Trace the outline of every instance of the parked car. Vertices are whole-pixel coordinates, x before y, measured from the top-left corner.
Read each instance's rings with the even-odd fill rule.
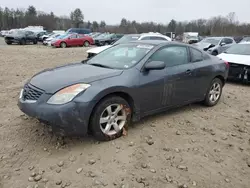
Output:
[[[101,46],[102,47],[97,47],[87,50],[88,58],[90,58],[94,56],[104,50],[112,46],[113,45],[121,44],[122,43],[126,43],[130,41],[139,40],[156,40],[171,41],[171,38],[167,36],[161,34],[155,33],[153,33],[149,32],[151,33],[135,34],[129,34],[125,35],[120,39],[116,41],[116,42],[111,45]]]
[[[100,46],[109,45],[118,40],[125,35],[123,34],[110,34],[103,37],[104,38],[99,38],[95,39],[95,45]]]
[[[240,42],[241,43],[246,42],[250,42],[250,36],[245,36],[245,38],[244,36]]]
[[[5,36],[5,40],[6,44],[11,45],[9,44],[17,43],[23,45],[24,45],[31,42],[31,43],[36,44],[37,44],[37,40],[36,35],[34,32],[25,30],[15,30],[11,32],[12,33]]]
[[[93,45],[94,41],[92,38],[93,37],[77,34],[69,34],[59,38],[56,41],[52,42],[51,46],[55,47],[59,47],[64,48],[74,46],[83,46],[88,47],[89,45]]]
[[[24,86],[20,93],[18,104],[19,108],[27,115],[38,119],[43,122],[51,125],[54,131],[59,130],[61,134],[76,135],[83,135],[89,132],[93,134],[97,140],[111,140],[121,136],[123,131],[130,125],[131,121],[136,121],[146,116],[172,108],[191,103],[201,101],[208,106],[213,106],[217,104],[221,96],[223,87],[227,78],[228,70],[228,64],[216,57],[210,55],[203,51],[189,45],[174,42],[156,41],[136,41],[128,43],[115,45],[92,58],[78,63],[70,64],[52,69],[42,71],[31,78]]]
[[[62,34],[56,33],[52,35],[48,38],[43,41],[43,44],[46,45],[50,46],[51,45],[51,41],[56,39],[61,36],[64,36],[66,34]]]
[[[63,30],[55,30],[51,32],[46,34],[39,37],[39,41],[43,42],[45,40],[55,34],[61,34],[61,35],[65,34],[65,31]]]
[[[234,44],[236,44],[236,43],[232,37],[208,37],[195,44],[192,44],[215,56],[221,53]]]
[[[7,30],[1,30],[0,32],[0,36],[3,37],[7,35],[9,31]]]
[[[217,56],[218,57],[224,60],[229,62],[230,67],[229,70],[229,74],[228,78],[231,79],[235,80],[239,80],[243,82],[248,83],[250,82],[250,42],[244,42],[233,45],[224,52]]]
[[[72,33],[83,34],[87,34],[91,33],[91,30],[90,29],[82,28],[71,28],[67,30],[66,33]]]

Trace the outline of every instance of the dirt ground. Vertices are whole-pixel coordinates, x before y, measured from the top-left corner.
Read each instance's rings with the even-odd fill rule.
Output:
[[[34,120],[24,116],[17,106],[17,99],[24,82],[34,74],[44,69],[68,63],[80,61],[86,57],[86,48],[51,49],[40,45],[32,45],[22,46],[16,45],[6,46],[0,38],[0,163],[0,188],[55,188],[59,187],[80,188],[103,187],[114,188],[140,188],[144,187],[163,188],[191,187],[206,188],[250,188],[250,87],[234,83],[226,83],[220,103],[212,108],[207,108],[197,104],[184,107],[144,119],[130,128],[126,136],[110,142],[96,142],[91,136],[84,138],[67,138],[63,140],[53,135],[48,128]]]

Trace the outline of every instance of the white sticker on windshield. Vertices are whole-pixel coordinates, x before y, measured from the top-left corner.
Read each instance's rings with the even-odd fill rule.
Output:
[[[151,49],[155,46],[149,45],[138,45],[137,48],[143,48],[147,49]]]
[[[124,68],[129,68],[129,66],[128,65],[124,65]]]

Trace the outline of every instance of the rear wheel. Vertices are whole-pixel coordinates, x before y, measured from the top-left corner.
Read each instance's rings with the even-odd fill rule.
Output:
[[[89,47],[90,43],[87,41],[85,41],[83,45],[85,47]]]
[[[20,44],[21,45],[25,45],[26,44],[26,40],[25,39],[21,39]]]
[[[204,102],[205,105],[208,106],[214,106],[218,103],[222,93],[223,84],[221,80],[222,79],[216,78],[211,82],[211,83],[206,95]]]
[[[96,139],[102,141],[107,141],[115,139],[121,136],[123,132],[123,129],[127,127],[129,125],[131,118],[131,109],[127,101],[120,97],[116,96],[112,96],[104,99],[100,102],[94,110],[90,122],[90,130]]]
[[[63,42],[60,44],[61,48],[66,48],[67,46],[68,45],[64,42]]]

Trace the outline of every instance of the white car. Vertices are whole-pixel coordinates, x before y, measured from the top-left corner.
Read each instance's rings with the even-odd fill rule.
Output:
[[[167,36],[163,35],[159,33],[153,33],[149,32],[151,33],[135,34],[131,34],[125,35],[114,43],[115,44],[109,45],[98,47],[92,48],[87,51],[88,57],[89,58],[90,58],[101,52],[110,47],[117,44],[124,43],[131,41],[140,40],[160,40],[171,41],[171,38]]]
[[[54,33],[56,34],[51,35],[50,37],[43,41],[43,44],[46,45],[50,45],[52,40],[53,40],[62,35],[63,34]]]
[[[239,43],[232,46],[222,53],[217,56],[218,57],[228,62],[230,67],[229,69],[229,73],[228,78],[231,79],[235,79],[240,80],[246,83],[249,83],[250,81],[250,42],[241,42],[243,43]]]

